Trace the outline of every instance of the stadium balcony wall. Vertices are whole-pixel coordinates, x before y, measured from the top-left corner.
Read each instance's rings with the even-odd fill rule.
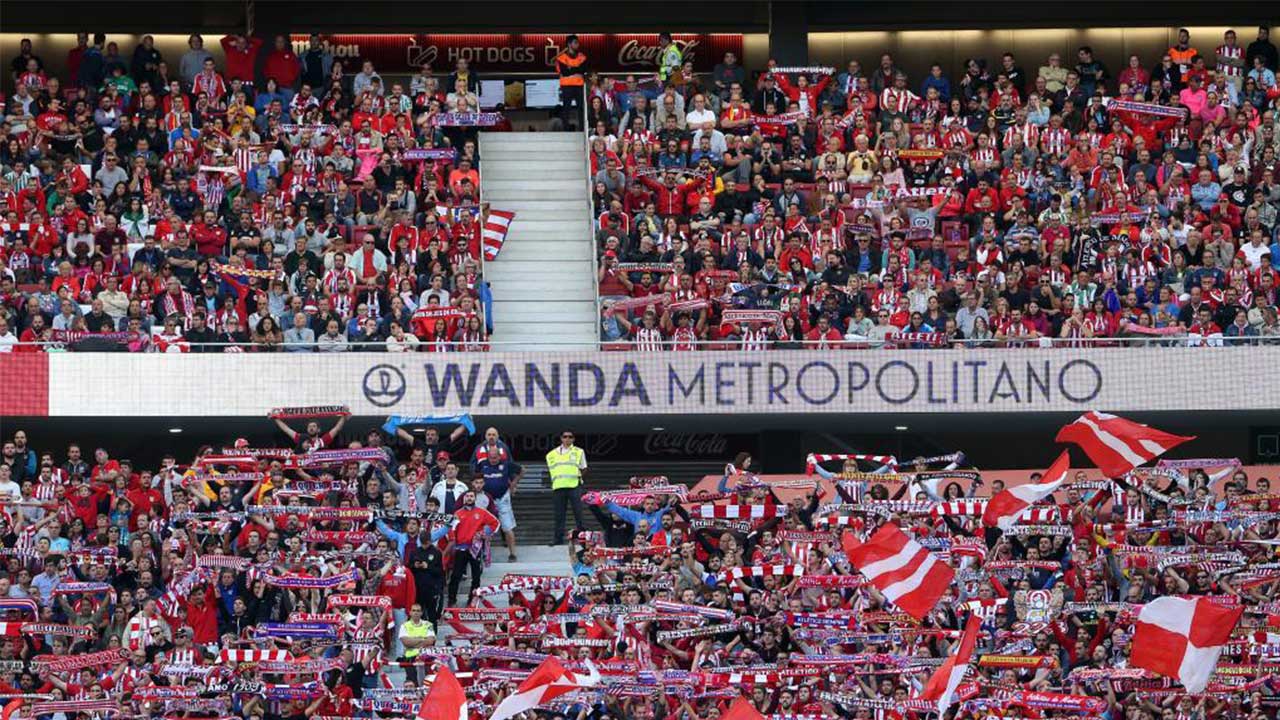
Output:
[[[260,417],[266,407],[345,404],[357,415],[469,413],[516,417],[567,414],[587,416],[739,415],[758,412],[774,416],[864,414],[925,415],[978,415],[990,413],[1068,413],[1100,408],[1116,412],[1274,411],[1279,404],[1273,393],[1246,390],[1273,387],[1280,346],[1206,348],[977,349],[910,352],[879,350],[821,352],[817,351],[642,353],[585,352],[381,354],[153,354],[43,353],[0,356],[0,374],[14,390],[0,395],[0,416],[70,417],[111,413],[126,417],[202,416]]]

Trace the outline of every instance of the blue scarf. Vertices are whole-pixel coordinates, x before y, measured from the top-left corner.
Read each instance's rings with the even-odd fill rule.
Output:
[[[432,425],[459,424],[466,428],[470,434],[475,434],[476,428],[473,420],[469,412],[457,415],[437,416],[426,415],[420,416],[390,416],[381,428],[384,432],[394,435],[398,428],[405,425]]]

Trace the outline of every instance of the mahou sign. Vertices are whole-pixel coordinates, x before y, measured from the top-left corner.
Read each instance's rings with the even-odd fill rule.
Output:
[[[357,72],[364,60],[371,60],[379,73],[409,73],[427,65],[437,72],[450,72],[459,59],[466,59],[472,68],[481,73],[552,72],[555,58],[563,48],[567,34],[484,34],[368,35],[324,35],[324,42],[336,60],[343,62],[349,72]],[[580,49],[588,55],[588,69],[606,72],[645,72],[655,70],[659,36],[655,34],[579,34]],[[734,52],[741,62],[743,43],[742,34],[675,34],[673,38],[697,72],[708,72],[722,60],[725,52]],[[295,53],[304,54],[309,46],[309,35],[293,35]]]

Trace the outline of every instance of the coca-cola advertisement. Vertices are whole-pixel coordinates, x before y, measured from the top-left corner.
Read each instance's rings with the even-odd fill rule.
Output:
[[[554,59],[563,49],[568,34],[487,33],[479,34],[370,35],[345,34],[324,36],[323,41],[329,52],[351,72],[357,72],[363,60],[371,60],[379,73],[412,73],[426,65],[438,72],[452,71],[459,59],[467,59],[471,68],[481,73],[554,73]],[[655,70],[658,50],[658,34],[579,34],[580,50],[587,55],[589,70],[605,72],[646,72]],[[673,40],[698,72],[708,72],[722,60],[725,52],[733,52],[742,59],[743,38],[742,34],[673,34]],[[301,56],[309,47],[309,35],[293,35],[294,50]]]

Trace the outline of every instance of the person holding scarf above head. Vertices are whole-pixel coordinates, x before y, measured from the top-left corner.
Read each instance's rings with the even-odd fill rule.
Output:
[[[832,68],[823,68],[817,71],[822,74],[822,78],[814,84],[810,84],[810,80],[807,74],[799,74],[795,85],[792,85],[784,73],[777,70],[771,71],[771,76],[776,79],[778,88],[790,101],[798,104],[801,111],[811,117],[817,114],[820,108],[819,99],[832,79]]]

